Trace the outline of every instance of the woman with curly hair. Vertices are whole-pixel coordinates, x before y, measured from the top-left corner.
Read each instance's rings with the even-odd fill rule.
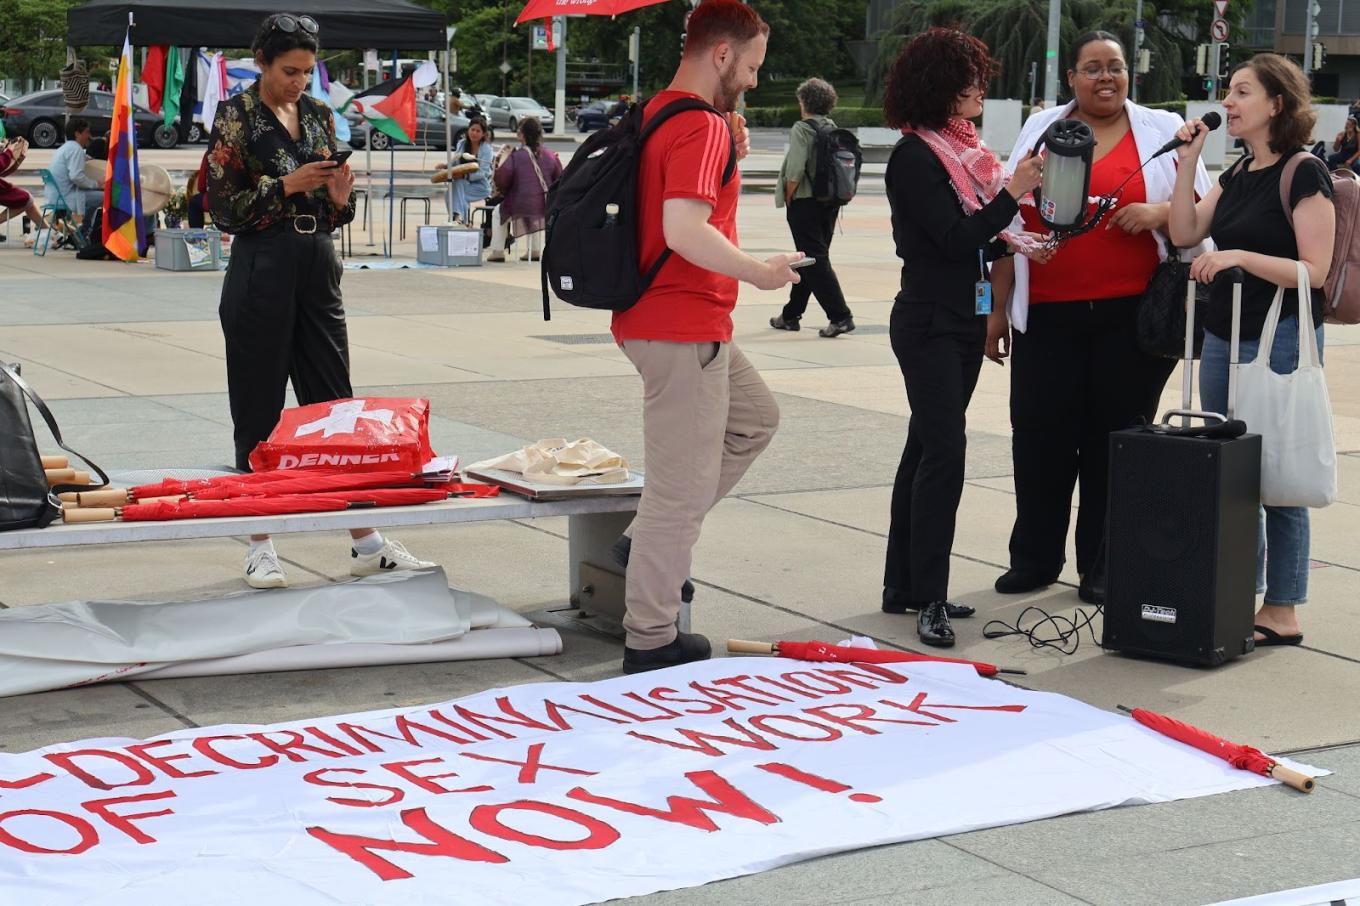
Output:
[[[882,605],[886,613],[918,612],[918,634],[923,643],[945,647],[955,644],[950,618],[972,616],[973,608],[948,603],[949,561],[964,478],[966,410],[977,382],[984,351],[990,287],[988,263],[1018,250],[1041,259],[1046,253],[1033,236],[1007,231],[1021,197],[1042,183],[1042,160],[1027,156],[1007,182],[998,159],[982,144],[971,120],[980,115],[986,86],[999,67],[982,42],[960,31],[935,28],[916,36],[903,50],[889,73],[884,103],[885,121],[904,132],[888,163],[885,177],[897,254],[902,259],[901,288],[889,319],[891,344],[902,371],[912,414],[893,492]]]

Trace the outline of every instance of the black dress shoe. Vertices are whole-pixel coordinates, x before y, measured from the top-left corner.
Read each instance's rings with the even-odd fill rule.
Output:
[[[630,557],[631,547],[631,538],[626,535],[621,535],[612,546],[610,551],[611,557],[617,565],[626,571]],[[681,588],[681,599],[684,604],[692,603],[695,595],[695,587],[690,579],[686,579]]]
[[[819,337],[829,338],[833,338],[845,333],[853,332],[856,328],[852,317],[848,317],[843,320],[830,322],[827,326],[818,331]]]
[[[918,636],[922,643],[937,647],[952,647],[955,643],[955,638],[946,608],[946,602],[933,602],[919,612],[918,619]]]
[[[787,319],[781,316],[770,317],[769,323],[772,328],[790,331],[801,331],[800,319]]]
[[[657,649],[641,650],[625,647],[622,670],[626,674],[635,674],[708,659],[711,657],[711,645],[708,639],[702,635],[682,632],[670,643]]]
[[[882,602],[882,611],[891,614],[901,614],[919,612],[923,607],[928,606],[929,602],[914,602],[909,600],[896,589],[884,588]],[[967,618],[975,614],[975,608],[950,602],[945,602],[947,615],[952,619]]]
[[[1102,577],[1097,574],[1090,573],[1082,578],[1078,590],[1078,596],[1084,603],[1103,606],[1105,602],[1105,589]]]
[[[1003,594],[1021,594],[1044,588],[1053,584],[1058,580],[1056,575],[1047,576],[1019,569],[1012,568],[996,580],[994,587],[997,592]]]

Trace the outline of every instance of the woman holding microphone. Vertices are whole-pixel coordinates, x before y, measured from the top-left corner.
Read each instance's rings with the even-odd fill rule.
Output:
[[[1232,316],[1230,286],[1212,281],[1222,271],[1235,267],[1243,269],[1239,362],[1247,363],[1267,354],[1271,371],[1287,375],[1298,367],[1300,303],[1296,262],[1305,263],[1312,287],[1323,287],[1333,258],[1335,219],[1330,178],[1322,162],[1313,157],[1298,166],[1288,190],[1293,226],[1287,217],[1280,197],[1284,164],[1307,143],[1315,123],[1308,80],[1297,65],[1283,56],[1261,53],[1234,69],[1224,107],[1229,135],[1244,142],[1245,154],[1205,197],[1197,201],[1187,173],[1200,156],[1208,130],[1196,119],[1179,129],[1181,166],[1172,199],[1169,223],[1171,238],[1180,246],[1211,237],[1218,250],[1197,257],[1191,266],[1191,277],[1213,285],[1206,318],[1200,377],[1201,405],[1206,411],[1226,413]],[[1310,526],[1307,508],[1266,506],[1258,544],[1257,589],[1265,598],[1255,617],[1257,646],[1298,644],[1303,641],[1294,607],[1306,601],[1309,570]],[[1278,287],[1287,287],[1272,349],[1259,349],[1262,328]],[[1323,291],[1313,288],[1310,300],[1319,354],[1323,345]]]
[[[1009,306],[997,305],[989,324],[988,357],[999,364],[1012,355],[1010,411],[1017,514],[1009,544],[1010,569],[995,582],[1000,594],[1026,593],[1055,583],[1064,565],[1074,486],[1080,486],[1075,545],[1082,600],[1103,602],[1103,549],[1107,496],[1109,434],[1142,419],[1152,420],[1175,361],[1143,353],[1136,340],[1136,310],[1153,274],[1172,248],[1165,234],[1171,195],[1178,171],[1172,154],[1162,155],[1140,169],[1184,124],[1178,115],[1142,107],[1127,100],[1131,76],[1121,42],[1109,32],[1091,32],[1075,42],[1067,79],[1074,101],[1035,114],[1026,122],[1010,159],[1019,160],[1056,120],[1076,119],[1089,126],[1096,139],[1089,194],[1099,196],[1122,188],[1119,204],[1095,229],[1067,240],[1049,262],[1005,261],[997,264],[997,286],[1014,286]],[[1206,195],[1212,183],[1202,165],[1193,160],[1179,170],[1195,193]],[[1011,228],[1044,229],[1031,200]]]
[[[934,28],[916,37],[904,49],[890,71],[884,104],[886,121],[904,132],[888,164],[885,178],[897,255],[902,259],[901,286],[890,319],[891,344],[902,371],[911,410],[909,428],[894,487],[882,606],[886,613],[918,612],[918,634],[923,643],[943,647],[955,644],[950,618],[972,616],[973,608],[948,603],[949,561],[964,478],[965,412],[977,382],[986,340],[986,314],[990,299],[988,264],[1020,248],[1042,260],[1046,254],[1032,238],[1006,231],[1018,211],[1018,200],[1042,182],[1042,161],[1028,156],[1007,181],[997,158],[981,142],[970,120],[980,115],[986,84],[998,67],[982,42],[957,30]]]
[[[264,19],[251,46],[261,75],[246,91],[219,104],[209,145],[207,189],[209,207],[217,227],[236,237],[222,291],[219,313],[225,339],[228,387],[237,469],[250,471],[249,453],[272,432],[283,409],[289,380],[300,406],[352,396],[346,323],[340,287],[342,268],[331,233],[354,218],[354,175],[346,163],[337,165],[332,112],[307,94],[318,51],[318,24],[310,16],[279,13]],[[432,568],[372,529],[352,530],[351,574],[364,576],[391,569]],[[268,535],[253,536],[245,567],[246,582],[256,588],[284,587],[287,583]]]

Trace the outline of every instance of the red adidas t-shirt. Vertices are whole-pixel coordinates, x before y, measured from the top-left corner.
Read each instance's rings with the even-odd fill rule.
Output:
[[[740,190],[740,174],[736,171],[725,187],[721,181],[731,153],[731,136],[727,122],[708,111],[688,111],[670,118],[647,141],[642,152],[638,180],[640,265],[644,271],[653,266],[666,247],[662,224],[664,200],[676,198],[698,199],[713,207],[708,222],[736,245],[736,213]],[[738,294],[738,280],[697,267],[674,252],[636,305],[613,316],[612,331],[617,342],[628,340],[655,340],[679,342],[730,342],[733,330],[731,316]],[[668,103],[684,97],[699,97],[686,92],[666,91],[654,96],[643,113],[648,118]]]

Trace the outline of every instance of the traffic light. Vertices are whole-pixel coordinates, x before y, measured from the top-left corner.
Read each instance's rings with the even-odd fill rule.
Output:
[[[1321,69],[1324,65],[1326,58],[1325,46],[1319,42],[1314,42],[1311,47],[1311,68],[1315,70]]]
[[[1226,43],[1218,44],[1217,64],[1218,63],[1217,75],[1220,80],[1226,83],[1229,78],[1231,70],[1229,49],[1230,45]]]
[[[1152,53],[1150,49],[1141,49],[1138,54],[1135,70],[1139,74],[1145,74],[1149,72],[1151,68],[1151,59]]]
[[[1196,61],[1196,66],[1195,73],[1201,75],[1209,75],[1211,71],[1211,45],[1207,44],[1201,44],[1197,46]]]

